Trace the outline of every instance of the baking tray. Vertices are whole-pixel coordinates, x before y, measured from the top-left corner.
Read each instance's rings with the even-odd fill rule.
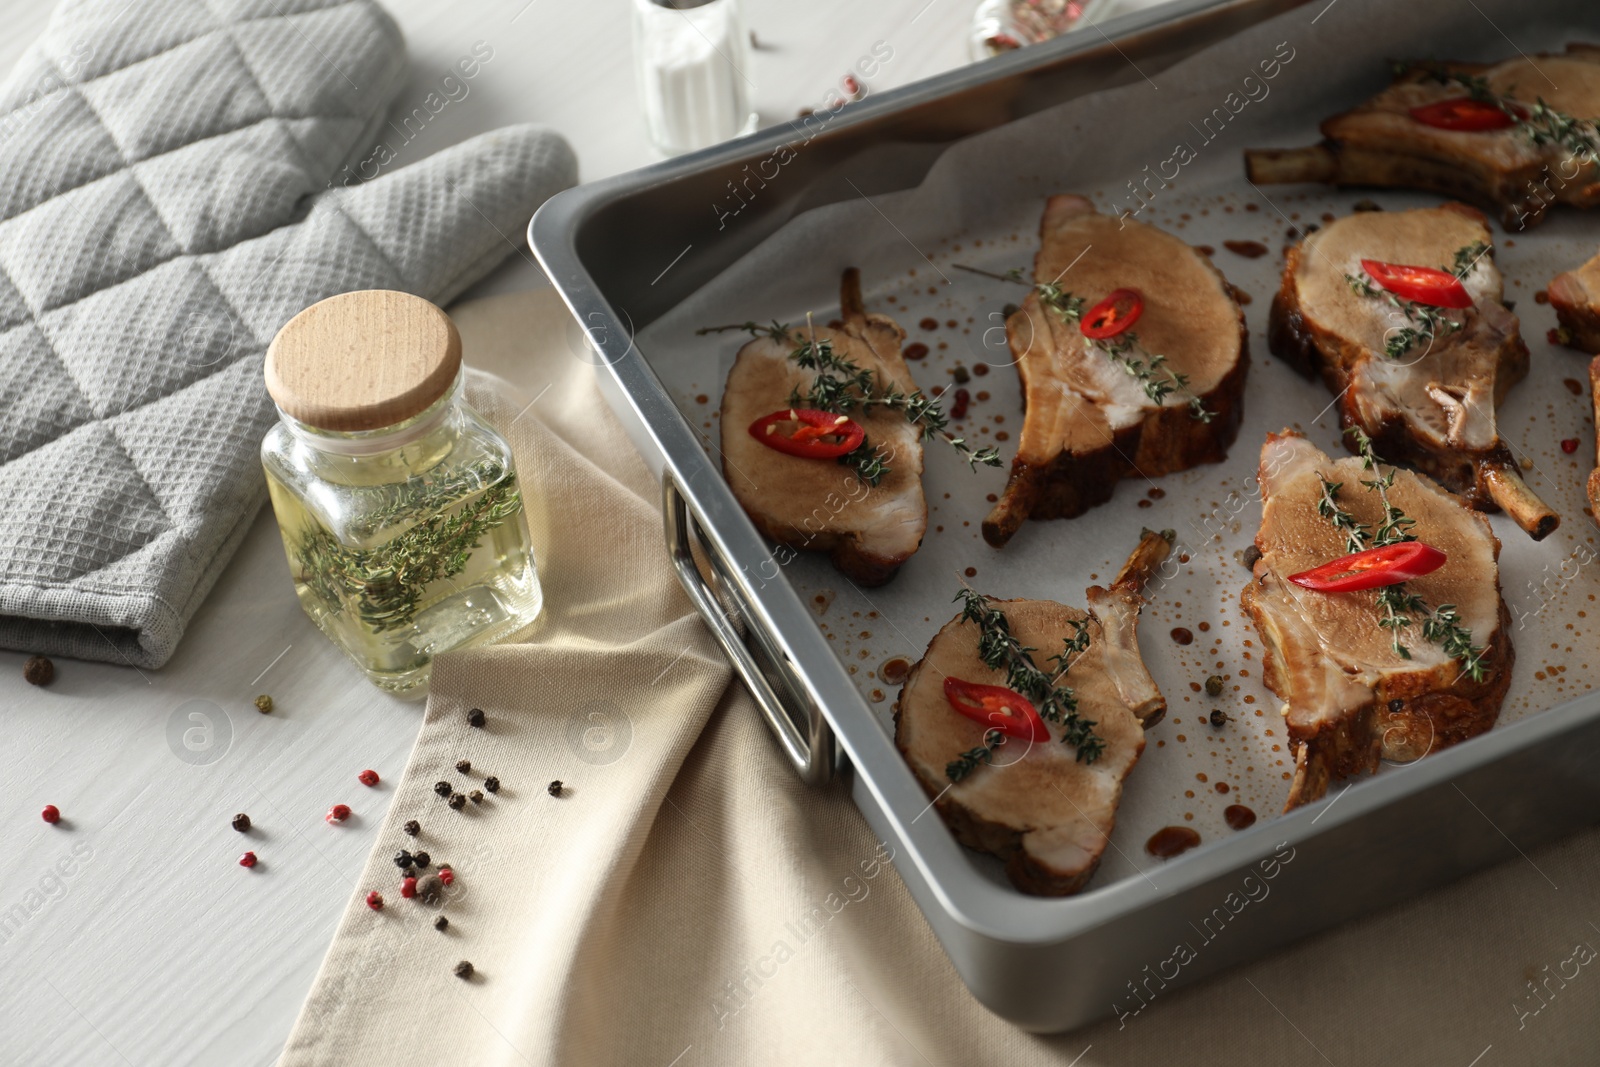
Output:
[[[1499,726],[1484,737],[1372,777],[1291,814],[1272,818],[1286,791],[1274,701],[1245,660],[1236,597],[1247,573],[1228,557],[1251,538],[1260,511],[1246,490],[1262,432],[1295,421],[1330,451],[1337,435],[1320,386],[1299,381],[1266,355],[1261,331],[1281,260],[1217,257],[1227,276],[1257,298],[1249,308],[1254,363],[1240,438],[1227,463],[1161,479],[1161,501],[1130,482],[1109,503],[1076,520],[1029,524],[1003,553],[982,546],[976,527],[1004,473],[976,480],[929,449],[930,539],[888,588],[855,590],[818,557],[779,562],[740,510],[719,473],[713,410],[737,340],[692,339],[692,324],[832,313],[839,265],[863,265],[869,307],[894,313],[918,340],[946,342],[913,370],[926,387],[957,359],[971,366],[996,349],[987,318],[1011,295],[956,276],[954,285],[924,285],[954,260],[1001,268],[1030,263],[1041,199],[994,190],[1015,212],[953,209],[930,230],[912,192],[989,132],[1030,121],[1086,136],[1056,105],[1159,75],[1177,61],[1265,19],[1313,56],[1327,6],[1259,1],[1173,4],[915,85],[683,159],[561,194],[530,223],[529,241],[573,312],[572,351],[596,364],[603,391],[662,484],[668,548],[681,576],[801,774],[816,783],[841,774],[972,992],[995,1012],[1033,1030],[1061,1030],[1105,1014],[1130,1015],[1174,987],[1523,850],[1593,819],[1600,783],[1589,769],[1600,750],[1600,701],[1589,690],[1578,604],[1600,589],[1576,461],[1559,453],[1555,440],[1582,428],[1582,400],[1560,388],[1564,373],[1582,378],[1581,358],[1544,351],[1533,289],[1600,243],[1600,217],[1560,213],[1545,229],[1567,239],[1498,240],[1537,368],[1501,411],[1506,434],[1536,468],[1529,477],[1565,517],[1563,530],[1537,547],[1501,518],[1502,581],[1518,622],[1519,667]],[[1083,585],[1113,569],[1141,524],[1175,526],[1196,564],[1153,592],[1141,635],[1146,658],[1173,708],[1132,775],[1106,861],[1085,894],[1059,901],[1013,892],[992,861],[955,844],[893,747],[888,711],[895,690],[876,675],[886,658],[915,659],[954,609],[946,603],[959,563],[976,564],[975,586],[994,595],[1043,595],[1081,605]],[[1276,252],[1287,227],[1348,210],[1361,192],[1276,190],[1246,216],[1241,148],[1313,141],[1316,119],[1381,86],[1383,72],[1354,62],[1348,74],[1280,85],[1274,129],[1225,143],[1140,216],[1197,243],[1256,237]],[[1497,57],[1507,50],[1492,18],[1512,5],[1485,3],[1482,25],[1456,26],[1450,39],[1406,25],[1384,38],[1385,53]],[[1113,209],[1123,170],[1096,166],[1109,150],[1063,172],[1019,177],[1017,188],[1091,193]],[[1208,843],[1163,865],[1139,852],[1147,827],[1185,807]],[[1231,675],[1227,707],[1242,721],[1218,744],[1190,687],[1218,669]],[[783,272],[784,295],[757,305],[718,303],[736,272]],[[1535,17],[1595,37],[1597,15],[1573,3],[1517,4],[1519,28]],[[1003,366],[968,387],[993,392],[987,410],[1016,418],[1015,374]],[[913,229],[862,244],[861,200]],[[817,233],[816,256],[774,255],[788,223]],[[1245,800],[1264,818],[1240,834],[1219,828],[1222,804]],[[1198,649],[1173,646],[1168,627],[1205,620]],[[1389,208],[1436,202],[1425,195],[1379,193]],[[776,180],[751,183],[799,138]],[[957,326],[921,336],[915,324],[925,315]],[[1338,0],[1347,18],[1364,18],[1370,0]],[[1162,107],[1182,109],[1183,90],[1169,83]],[[1302,413],[1276,400],[1274,390],[1295,390]],[[1549,402],[1551,384],[1571,405]]]

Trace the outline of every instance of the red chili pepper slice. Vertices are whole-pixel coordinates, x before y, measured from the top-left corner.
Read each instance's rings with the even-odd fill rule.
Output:
[[[953,677],[946,677],[943,684],[946,699],[954,709],[976,722],[1010,736],[1029,741],[1043,742],[1049,740],[1049,734],[1045,724],[1033,704],[1020,694],[1005,687],[974,683]]]
[[[1321,592],[1341,592],[1363,590],[1396,584],[1431,573],[1443,565],[1448,558],[1445,553],[1420,541],[1401,542],[1348,555],[1309,570],[1289,576],[1289,580],[1303,587]]]
[[[1449,272],[1425,266],[1403,265],[1364,259],[1360,261],[1367,274],[1382,287],[1400,297],[1420,304],[1455,309],[1471,307],[1473,303],[1471,296],[1458,278]]]
[[[1141,295],[1136,289],[1121,288],[1112,291],[1106,298],[1092,307],[1081,319],[1080,328],[1084,336],[1093,339],[1107,339],[1123,333],[1135,323],[1142,313],[1144,302]]]
[[[862,426],[847,417],[815,409],[794,408],[775,411],[753,422],[749,427],[749,434],[767,446],[783,453],[804,458],[829,459],[841,457],[857,449],[866,437]],[[800,424],[791,435],[784,432],[782,424],[796,422]]]
[[[1477,132],[1499,130],[1513,125],[1516,119],[1498,106],[1492,103],[1463,95],[1408,109],[1412,118],[1422,124],[1439,129],[1464,132]]]

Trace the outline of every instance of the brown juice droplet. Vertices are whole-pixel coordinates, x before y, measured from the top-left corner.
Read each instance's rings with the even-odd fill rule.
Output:
[[[973,567],[967,567],[964,572],[965,576],[969,578],[976,576],[976,569]]]
[[[1549,304],[1549,296],[1546,290],[1541,289],[1535,292],[1534,299],[1537,304],[1544,305]]]
[[[1563,380],[1564,386],[1574,395],[1581,395],[1582,391],[1582,384],[1577,380],[1573,378],[1567,378]]]
[[[898,685],[904,682],[909,673],[911,663],[903,657],[896,657],[885,662],[880,669],[880,676],[885,683],[891,685]]]
[[[1190,827],[1168,826],[1159,830],[1146,841],[1145,849],[1150,855],[1163,859],[1172,858],[1200,844],[1201,835]]]
[[[1197,251],[1208,257],[1212,256],[1215,252],[1215,247],[1208,245],[1200,245],[1195,246]]]
[[[1215,790],[1220,794],[1226,794],[1230,791],[1230,787],[1227,782],[1220,781],[1214,785]]]
[[[903,357],[909,361],[916,361],[924,359],[928,354],[929,351],[928,346],[919,342],[915,342],[906,346],[903,350]]]
[[[932,331],[937,329],[939,324],[936,319],[929,317],[921,320],[919,323],[920,328],[926,331]]]
[[[1263,244],[1256,241],[1243,241],[1227,240],[1222,243],[1229,251],[1244,257],[1253,259],[1265,255],[1270,250]]]
[[[1227,824],[1233,830],[1243,830],[1256,823],[1257,817],[1253,810],[1243,804],[1233,804],[1225,808],[1224,817]]]
[[[700,394],[696,396],[696,404],[704,405],[709,402],[709,397],[705,394]]]
[[[982,362],[977,362],[972,369],[972,373],[979,376],[985,375],[989,373],[989,365]]]
[[[1192,643],[1194,639],[1194,635],[1190,630],[1184,627],[1175,627],[1170,632],[1171,639],[1180,645],[1188,645]]]

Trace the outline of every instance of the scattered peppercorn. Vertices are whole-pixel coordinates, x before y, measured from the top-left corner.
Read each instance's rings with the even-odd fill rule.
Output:
[[[412,858],[419,869],[427,869],[431,864],[431,856],[425,851],[418,851]]]
[[[453,792],[453,786],[447,781],[442,780],[435,783],[434,791],[439,797],[448,798]]]
[[[417,894],[417,880],[413,875],[402,878],[400,891],[402,898],[409,899],[414,898]]]
[[[455,877],[453,870],[448,864],[440,864],[438,877],[444,886],[448,886],[452,885]]]
[[[449,799],[449,806],[454,810],[459,811],[463,809],[467,802],[467,797],[462,794],[453,794]]]
[[[274,708],[273,698],[270,695],[262,694],[255,697],[254,704],[262,714],[270,713]]]
[[[485,795],[479,790],[473,790],[468,794],[469,798],[473,804],[482,804]]]
[[[394,856],[393,861],[398,868],[405,869],[411,867],[414,862],[414,857],[408,850],[402,850]]]
[[[1008,303],[1003,305],[1002,312],[1003,317],[1007,319],[1016,314],[1020,310],[1019,306],[1013,303]]]
[[[456,964],[453,970],[455,976],[464,980],[470,979],[474,973],[474,969],[470,961],[462,960]]]
[[[456,762],[455,767],[459,774],[469,774],[471,770],[471,760],[463,759]]]
[[[41,815],[44,821],[51,824],[55,824],[59,822],[61,818],[61,814],[57,806],[49,804],[42,809]]]
[[[1570,345],[1572,338],[1570,330],[1565,327],[1558,327],[1550,329],[1547,333],[1547,342],[1553,345]]]
[[[1220,709],[1214,709],[1210,712],[1209,719],[1210,723],[1213,727],[1220,728],[1229,721],[1229,717],[1225,712]]]
[[[240,866],[247,868],[253,868],[258,862],[256,854],[252,851],[246,851],[240,858],[238,862]]]
[[[1560,443],[1561,450],[1565,453],[1570,455],[1576,452],[1580,444],[1579,438],[1563,439]]]
[[[1251,544],[1244,549],[1241,556],[1241,561],[1246,568],[1253,570],[1254,565],[1262,556],[1261,550],[1255,545]]]
[[[435,920],[433,925],[436,930],[443,932],[448,928],[449,921],[446,916],[440,915]]]
[[[417,887],[418,898],[424,903],[431,905],[437,903],[444,890],[445,884],[438,875],[428,875],[419,880]]]
[[[53,663],[48,657],[33,655],[24,663],[23,675],[26,682],[36,686],[48,686],[52,681],[55,673]]]
[[[376,771],[369,769],[361,771],[357,779],[364,785],[371,787],[378,785],[380,781],[380,777]]]
[[[498,793],[500,786],[500,780],[495,776],[490,776],[485,779],[483,786],[484,790],[490,793]]]
[[[970,380],[970,374],[966,367],[958,364],[951,372],[954,379],[957,384],[967,384]]]
[[[420,823],[416,820],[408,820],[403,827],[404,832],[409,836],[415,837],[419,835],[421,830]]]
[[[341,823],[348,819],[351,814],[351,810],[348,805],[342,804],[336,804],[330,809],[325,818],[328,823],[336,825]]]
[[[556,780],[550,783],[547,788],[547,792],[553,797],[557,797],[561,796],[564,787],[562,781]]]
[[[365,898],[367,906],[374,911],[381,911],[384,905],[384,899],[381,893],[375,890],[370,892]]]
[[[1208,695],[1213,697],[1220,696],[1223,690],[1223,678],[1219,675],[1212,675],[1207,678],[1204,684],[1205,691]]]
[[[485,713],[480,708],[473,708],[468,713],[467,719],[469,726],[476,728],[483,728],[486,720]]]
[[[239,813],[234,816],[231,824],[233,829],[241,833],[249,832],[251,826],[251,821],[249,816],[244,813]]]

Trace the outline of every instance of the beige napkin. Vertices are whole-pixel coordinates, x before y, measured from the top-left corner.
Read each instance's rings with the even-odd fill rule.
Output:
[[[839,787],[810,790],[798,783],[679,590],[665,559],[655,485],[599,396],[551,293],[501,297],[456,309],[470,363],[512,373],[527,391],[479,377],[471,399],[512,441],[533,505],[532,530],[549,604],[544,618],[514,644],[440,658],[422,732],[376,847],[281,1060],[282,1065],[443,1065],[952,1064],[1166,1065],[1404,1064],[1488,1067],[1593,1063],[1600,1043],[1600,972],[1571,962],[1580,943],[1600,947],[1600,833],[1594,831],[1185,991],[1166,993],[1137,1016],[1046,1039],[1019,1032],[986,1011],[967,994],[865,822]],[[437,910],[399,896],[393,852],[421,848],[457,870],[443,934],[431,927]],[[490,773],[502,779],[501,792],[456,814],[431,789],[442,778],[465,789]],[[374,914],[361,900],[370,887],[384,892],[388,906]],[[469,707],[485,709],[487,729],[467,726]],[[464,982],[451,969],[465,958],[477,972]],[[414,817],[424,829],[414,841],[399,828]],[[558,799],[544,789],[555,778],[566,786]]]

